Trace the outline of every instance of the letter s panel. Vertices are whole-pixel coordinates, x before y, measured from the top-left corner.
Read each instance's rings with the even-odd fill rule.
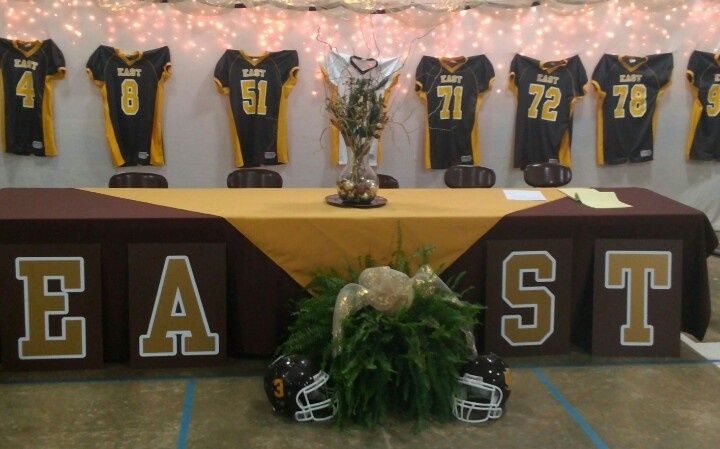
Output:
[[[572,241],[568,239],[554,240],[497,240],[488,242],[486,273],[485,345],[487,350],[503,355],[513,356],[561,354],[569,351],[572,260]]]

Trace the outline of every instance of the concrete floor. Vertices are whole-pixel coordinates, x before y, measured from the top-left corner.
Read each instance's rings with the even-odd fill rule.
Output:
[[[720,358],[720,258],[710,257],[709,262],[714,315],[705,342],[698,344],[685,336],[680,359],[601,359],[577,352],[561,358],[509,359],[513,371],[513,391],[505,416],[496,422],[474,425],[458,423],[429,425],[420,435],[412,434],[409,423],[394,423],[371,431],[355,427],[340,431],[327,424],[299,424],[274,416],[265,398],[260,380],[265,361],[236,361],[223,368],[187,370],[134,370],[118,365],[95,371],[56,373],[0,373],[0,449],[45,448],[205,448],[270,449],[293,448],[473,448],[477,447],[550,449],[573,448],[649,448],[716,449],[720,447],[720,369],[689,346],[715,360]]]

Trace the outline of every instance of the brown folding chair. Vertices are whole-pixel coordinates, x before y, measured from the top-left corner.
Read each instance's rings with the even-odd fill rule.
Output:
[[[159,174],[154,173],[136,172],[127,172],[114,175],[109,179],[108,187],[112,188],[168,188],[168,183],[165,177]]]
[[[280,174],[274,171],[260,168],[243,168],[234,171],[227,176],[227,188],[281,188],[283,184],[283,180]]]
[[[377,174],[379,182],[379,188],[384,189],[398,189],[399,185],[398,181],[393,177],[389,175],[383,174]]]
[[[445,185],[451,188],[490,188],[495,184],[496,178],[494,171],[489,168],[480,166],[460,165],[456,165],[448,168],[445,172],[444,177]]]
[[[528,165],[524,170],[524,179],[527,184],[534,187],[559,187],[568,184],[572,178],[572,172],[570,168],[566,166],[554,163],[540,163]]]

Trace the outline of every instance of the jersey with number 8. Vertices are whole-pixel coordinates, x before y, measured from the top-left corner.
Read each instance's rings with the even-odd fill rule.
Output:
[[[88,74],[100,89],[104,104],[105,132],[114,166],[154,165],[159,166],[164,164],[164,155],[162,133],[162,110],[164,83],[171,75],[170,53],[168,47],[163,47],[149,51],[126,54],[119,50],[108,46],[99,46],[90,57],[86,66]]]
[[[558,61],[541,61],[516,53],[510,65],[510,87],[516,93],[518,100],[515,131],[515,150],[514,161],[515,167],[522,168],[529,164],[545,162],[554,162],[569,166],[571,162],[570,152],[573,117],[572,108],[574,101],[584,95],[584,86],[587,82],[587,76],[583,64],[577,55]]]
[[[57,155],[53,126],[53,81],[64,77],[65,65],[63,54],[52,40],[26,42],[0,38],[0,128],[0,134],[3,138],[3,146],[6,152],[22,155],[53,156]]]
[[[599,92],[599,102],[597,120],[597,163],[612,165],[628,162],[640,162],[652,160],[654,153],[654,132],[656,116],[656,101],[660,92],[669,82],[673,66],[672,54],[667,53],[644,57],[632,56],[603,55],[594,70],[592,83]]]
[[[259,56],[251,56],[240,50],[228,49],[218,62],[214,72],[216,86],[219,92],[229,96],[231,112],[230,129],[235,155],[236,166],[243,167],[284,164],[288,162],[286,123],[288,97],[296,82],[296,76],[298,69],[298,53],[294,50],[287,50],[265,53]]]
[[[687,76],[688,80],[694,88],[693,93],[695,98],[686,148],[686,158],[694,160],[720,160],[720,55],[706,52],[694,51],[690,57],[687,68]]]

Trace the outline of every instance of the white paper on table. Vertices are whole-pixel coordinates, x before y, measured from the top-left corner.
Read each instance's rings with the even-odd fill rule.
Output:
[[[503,189],[503,191],[507,200],[532,201],[546,201],[546,198],[541,191],[533,190],[519,190]]]

